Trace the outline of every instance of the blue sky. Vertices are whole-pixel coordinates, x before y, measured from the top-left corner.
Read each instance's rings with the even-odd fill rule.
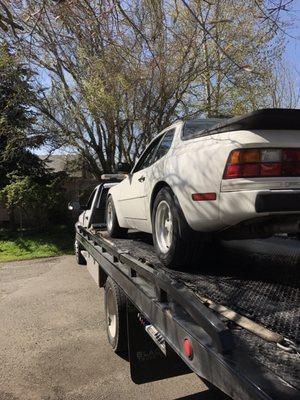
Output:
[[[286,60],[290,63],[295,75],[295,83],[300,89],[300,0],[294,0],[290,8],[290,12],[286,14],[286,18],[287,23],[291,22],[294,26],[287,28],[287,34],[286,38],[287,42],[286,49]],[[300,104],[297,105],[300,107]]]
[[[294,0],[290,8],[291,10],[287,15],[286,19],[289,24],[289,22],[293,23],[293,26],[288,28],[287,32],[291,37],[287,36],[287,57],[293,62],[299,65],[300,57],[300,0]]]

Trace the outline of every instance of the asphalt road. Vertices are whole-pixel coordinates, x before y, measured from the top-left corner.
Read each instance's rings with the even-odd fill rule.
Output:
[[[177,399],[222,400],[224,396],[208,390],[202,381],[193,374],[142,385],[135,385],[130,379],[128,363],[113,353],[107,342],[103,306],[103,290],[97,288],[86,269],[77,266],[72,255],[50,259],[0,264],[0,400],[79,400],[154,399]]]

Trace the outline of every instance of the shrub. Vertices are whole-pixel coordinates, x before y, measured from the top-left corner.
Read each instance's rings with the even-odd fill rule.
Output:
[[[53,223],[53,216],[57,218],[58,210],[60,210],[62,205],[64,206],[65,204],[64,194],[61,185],[60,179],[56,178],[52,179],[38,180],[30,176],[18,176],[16,175],[11,177],[10,183],[3,188],[0,192],[0,197],[9,211],[12,224],[14,227],[17,223],[20,228],[31,226],[38,229],[45,227],[49,222]]]

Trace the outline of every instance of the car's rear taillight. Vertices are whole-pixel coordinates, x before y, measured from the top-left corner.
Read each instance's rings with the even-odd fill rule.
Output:
[[[300,176],[300,149],[292,149],[263,148],[259,149],[244,149],[234,150],[230,153],[224,173],[224,179],[244,178],[265,177],[277,177]]]

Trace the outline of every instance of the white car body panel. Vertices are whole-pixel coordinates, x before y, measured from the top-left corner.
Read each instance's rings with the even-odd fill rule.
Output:
[[[256,213],[255,208],[255,200],[258,193],[273,190],[300,191],[300,177],[233,179],[224,180],[223,175],[228,156],[232,150],[242,148],[276,147],[300,148],[300,131],[240,130],[209,135],[187,140],[181,140],[181,134],[183,123],[179,122],[168,128],[164,132],[174,128],[176,129],[172,145],[167,154],[149,167],[130,175],[119,184],[110,189],[109,193],[112,195],[118,218],[121,227],[132,228],[151,233],[152,229],[151,218],[151,202],[153,189],[157,183],[164,182],[169,185],[176,196],[188,223],[193,230],[203,232],[216,232],[248,219],[269,215],[269,213]],[[192,193],[211,193],[216,193],[218,198],[214,201],[192,201]],[[142,182],[138,181],[142,177],[146,179]]]

